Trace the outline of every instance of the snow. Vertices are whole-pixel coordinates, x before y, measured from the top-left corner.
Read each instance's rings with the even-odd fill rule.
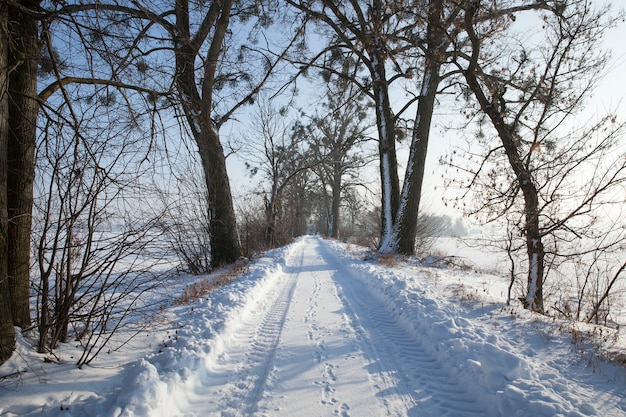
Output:
[[[427,96],[429,87],[430,87],[431,80],[433,76],[432,71],[426,71],[425,70],[420,93],[420,95],[423,97]],[[447,41],[445,41],[439,46],[443,46],[443,44]],[[417,126],[418,124],[416,121],[415,125]]]
[[[393,229],[391,195],[392,191],[391,182],[391,165],[389,159],[389,154],[386,153],[381,156],[382,160],[382,171],[385,184],[383,188],[383,197],[384,201],[383,206],[385,216],[385,220],[382,240],[383,244],[381,246],[381,252],[385,252],[394,251],[396,236]]]
[[[537,293],[538,272],[539,264],[538,254],[535,252],[533,252],[531,257],[530,268],[530,282],[528,294],[526,298],[527,305],[533,305],[535,297]],[[535,249],[537,245],[536,240],[533,240],[533,245]]]
[[[0,368],[0,416],[101,416],[105,417],[164,416],[483,416],[626,416],[626,369],[593,355],[599,353],[577,335],[594,330],[569,323],[536,315],[516,306],[505,306],[508,279],[467,269],[461,270],[426,267],[414,259],[386,263],[374,261],[364,248],[308,236],[258,258],[240,278],[187,305],[165,304],[187,284],[174,280],[161,295],[164,307],[153,319],[152,331],[140,334],[129,346],[99,357],[91,366],[78,370],[70,357],[76,354],[72,343],[59,349],[60,363],[46,363],[20,335],[17,353]],[[611,339],[623,349],[621,334],[612,333]]]

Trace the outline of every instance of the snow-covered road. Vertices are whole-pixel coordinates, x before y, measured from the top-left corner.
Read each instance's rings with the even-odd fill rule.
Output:
[[[121,407],[121,415],[240,416],[499,416],[578,416],[599,414],[595,402],[605,401],[612,393],[596,392],[545,363],[542,357],[532,357],[536,346],[520,344],[531,354],[522,354],[511,341],[462,316],[467,313],[420,286],[414,287],[406,277],[379,266],[342,256],[336,244],[314,237],[307,237],[286,248],[274,262],[279,268],[271,269],[252,288],[241,293],[238,306],[228,313],[223,326],[212,340],[205,356],[192,349],[194,355],[200,355],[200,362],[187,363],[184,346],[193,340],[200,342],[202,330],[183,331],[181,346],[176,352],[177,359],[155,360],[159,381],[168,386],[155,396],[156,405],[147,410]],[[613,410],[621,416],[622,410],[604,404],[600,409]],[[503,328],[515,325],[505,314]],[[624,406],[624,397],[611,400]],[[418,275],[429,278],[424,268]]]
[[[306,416],[417,416],[422,417],[517,416],[541,417],[626,416],[625,368],[595,360],[588,362],[573,354],[569,336],[555,332],[555,325],[526,311],[487,301],[470,292],[462,302],[461,280],[486,279],[474,274],[425,268],[410,263],[390,267],[363,260],[363,252],[351,253],[343,244],[307,236],[256,261],[243,277],[186,306],[175,306],[164,312],[172,326],[161,348],[131,362],[114,375],[91,369],[82,372],[82,384],[68,381],[76,370],[42,382],[23,380],[22,387],[14,387],[12,397],[0,398],[0,415],[98,416],[105,417]]]
[[[262,303],[244,319],[209,373],[208,386],[202,396],[210,401],[210,408],[202,410],[203,404],[193,411],[199,415],[204,411],[218,415],[274,415],[297,416],[349,415],[364,416],[385,414],[381,402],[372,400],[381,391],[372,375],[377,365],[369,354],[371,350],[365,341],[364,330],[348,299],[343,295],[337,280],[350,283],[350,277],[340,272],[340,263],[322,251],[318,240],[313,240],[307,244],[295,247],[286,260],[284,271],[275,277],[277,284],[266,296]],[[373,324],[369,322],[364,325],[373,330]],[[384,367],[397,366],[385,363]],[[397,372],[397,368],[385,371]]]
[[[446,368],[446,363],[429,353],[424,346],[430,340],[420,340],[407,332],[380,300],[368,291],[354,271],[350,270],[321,239],[308,239],[291,249],[282,272],[274,277],[275,284],[252,310],[243,315],[215,360],[211,362],[199,385],[195,387],[188,403],[180,409],[181,414],[234,416],[269,415],[300,416],[372,416],[395,415],[443,416],[448,415],[484,415],[487,410]]]
[[[231,345],[227,346],[209,381],[220,381],[219,385],[213,385],[201,396],[211,399],[211,412],[224,415],[253,415],[257,412],[270,415],[301,416],[349,415],[368,416],[417,414],[410,411],[426,398],[446,398],[434,415],[443,415],[450,410],[479,410],[474,401],[443,370],[443,366],[419,349],[420,343],[405,332],[386,311],[382,303],[371,296],[356,277],[318,240],[310,240],[305,244],[297,246],[289,256],[284,273],[277,278],[279,282],[260,308],[243,321]],[[448,402],[451,391],[459,401]],[[414,377],[426,373],[422,379]]]

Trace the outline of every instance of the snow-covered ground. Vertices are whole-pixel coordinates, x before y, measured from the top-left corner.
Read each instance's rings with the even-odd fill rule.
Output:
[[[60,363],[48,363],[30,347],[28,340],[20,339],[17,353],[0,368],[0,416],[301,416],[626,416],[626,368],[599,359],[599,344],[624,350],[623,339],[618,331],[583,326],[534,315],[518,307],[504,305],[508,281],[504,278],[466,270],[426,268],[413,261],[385,264],[367,258],[362,248],[309,236],[267,254],[250,265],[249,271],[239,279],[188,305],[168,304],[150,319],[153,325],[118,350],[102,354],[92,365],[79,370],[72,364],[76,348],[70,343],[59,350]],[[184,283],[172,281],[161,295],[164,303],[181,292]]]

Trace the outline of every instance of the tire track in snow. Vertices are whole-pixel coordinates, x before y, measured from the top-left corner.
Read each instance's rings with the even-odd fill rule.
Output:
[[[433,415],[469,416],[473,415],[483,416],[486,410],[477,402],[473,398],[466,386],[460,384],[452,373],[447,369],[445,365],[430,355],[423,341],[415,339],[406,333],[381,304],[369,305],[366,314],[380,335],[378,340],[385,340],[392,357],[398,362],[400,374],[409,386],[420,387],[414,396],[421,408],[429,408],[429,403],[434,403],[435,408]]]
[[[458,376],[436,357],[431,354],[427,345],[428,340],[418,340],[408,333],[386,307],[383,301],[369,291],[361,279],[349,270],[343,269],[335,254],[323,244],[322,255],[329,264],[339,266],[333,279],[340,290],[340,296],[350,314],[354,328],[361,334],[367,349],[376,360],[376,372],[381,384],[382,393],[390,399],[384,403],[390,408],[390,415],[431,416],[484,416],[487,411],[484,405],[476,401],[467,386],[458,382]],[[398,410],[394,404],[399,399],[407,410]]]
[[[265,316],[257,332],[247,357],[251,365],[252,374],[247,379],[253,379],[252,389],[245,396],[243,403],[247,405],[247,414],[249,415],[256,411],[258,404],[261,399],[271,371],[272,370],[281,334],[284,327],[290,303],[292,299],[295,286],[295,279],[291,276]]]
[[[323,241],[309,242],[293,249],[282,274],[272,279],[271,287],[250,313],[244,316],[209,365],[201,386],[195,386],[194,401],[187,415],[254,416],[380,416],[485,416],[485,409],[473,399],[465,387],[457,383],[452,372],[428,351],[427,347],[408,333],[385,306],[384,302],[369,290],[360,278],[343,264]]]
[[[196,396],[213,402],[210,406],[211,415],[218,415],[226,417],[252,416],[258,412],[258,404],[262,398],[273,368],[278,347],[295,287],[295,278],[282,274],[276,278],[277,287],[267,295],[264,303],[238,326],[230,342],[226,344],[215,363],[210,365],[211,369],[203,382],[205,392],[196,392]]]

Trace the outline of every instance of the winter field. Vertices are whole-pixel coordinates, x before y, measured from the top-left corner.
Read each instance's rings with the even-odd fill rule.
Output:
[[[239,278],[198,299],[183,304],[171,302],[191,283],[205,277],[177,277],[144,296],[146,305],[158,306],[123,331],[138,333],[131,341],[103,353],[90,365],[78,370],[74,363],[79,351],[71,342],[60,348],[54,360],[34,352],[31,341],[20,338],[17,352],[0,369],[0,416],[164,416],[435,416],[626,416],[626,367],[605,360],[626,349],[626,341],[621,331],[533,315],[517,305],[505,305],[509,278],[481,272],[499,268],[499,262],[480,251],[471,251],[452,239],[444,241],[440,250],[469,259],[480,268],[438,268],[421,266],[417,261],[372,260],[364,248],[308,236],[253,261]]]

